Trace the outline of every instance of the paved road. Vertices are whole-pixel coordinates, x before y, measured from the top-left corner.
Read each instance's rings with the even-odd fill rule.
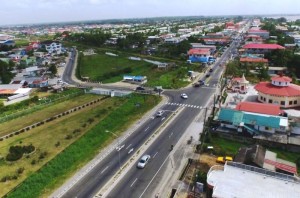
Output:
[[[133,154],[153,133],[166,119],[171,113],[173,111],[177,110],[180,106],[184,106],[184,109],[180,115],[176,118],[150,147],[146,152],[155,157],[151,161],[144,170],[132,169],[110,194],[109,197],[138,197],[144,190],[156,171],[160,168],[165,159],[168,157],[170,145],[175,144],[189,125],[207,103],[216,90],[219,82],[219,78],[222,72],[223,68],[218,66],[229,58],[230,52],[232,45],[215,64],[213,73],[207,80],[207,85],[199,88],[192,87],[185,89],[181,92],[185,92],[189,97],[188,99],[181,99],[179,91],[166,91],[165,93],[169,98],[169,102],[162,108],[166,110],[164,116],[159,118],[150,118],[123,142],[119,144],[122,149],[119,151],[115,150],[106,157],[66,193],[62,197],[71,197],[84,198],[94,196],[119,169],[119,164],[125,163]],[[75,50],[71,55],[72,59],[67,66],[63,75],[63,80],[68,83],[77,85],[78,83],[72,80],[71,75],[74,64]],[[133,186],[128,188],[129,184]]]
[[[169,149],[171,144],[176,144],[191,123],[201,110],[197,108],[187,106],[176,119],[166,129],[157,139],[144,153],[152,156],[151,160],[144,169],[132,168],[110,193],[107,197],[112,198],[133,198],[148,197],[152,194],[160,180],[164,179],[162,177],[165,171],[172,171],[166,169],[166,161],[168,160],[170,153]],[[189,97],[189,98],[184,102],[193,106],[205,106],[215,92],[221,75],[223,71],[223,67],[219,67],[230,57],[232,49],[236,48],[235,44],[232,44],[214,66],[214,71],[211,76],[207,81],[207,85],[199,88],[189,88],[185,90]],[[180,105],[181,100],[178,100],[178,92],[165,92],[174,101],[169,103],[169,105]]]
[[[75,68],[75,64],[77,52],[73,47],[70,55],[70,59],[68,63],[65,67],[64,74],[63,72],[62,79],[63,81],[71,85],[77,86],[90,87],[107,89],[112,90],[118,90],[133,91],[133,89],[128,87],[113,85],[101,84],[97,83],[85,82],[80,82],[79,80],[75,81],[72,76],[72,73]]]

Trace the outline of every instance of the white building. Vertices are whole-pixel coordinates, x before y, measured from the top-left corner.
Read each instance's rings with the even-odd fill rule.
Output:
[[[45,44],[45,49],[46,49],[48,53],[60,54],[62,51],[62,44],[57,42],[51,42],[53,43],[49,43]]]
[[[264,198],[285,197],[287,198],[291,197],[296,198],[300,198],[300,179],[296,177],[259,168],[238,163],[232,162],[227,162],[224,166],[216,165],[211,167],[207,175],[207,182],[208,188],[212,190],[212,198],[253,198],[260,197]]]

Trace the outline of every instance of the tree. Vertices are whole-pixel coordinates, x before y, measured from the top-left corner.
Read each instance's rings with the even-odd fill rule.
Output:
[[[260,81],[264,79],[268,79],[269,77],[268,72],[268,68],[262,63],[260,63],[256,65],[256,70],[258,73],[258,77]]]
[[[57,74],[57,68],[55,64],[51,64],[48,70],[51,71],[51,72],[53,75]]]
[[[6,84],[10,83],[11,80],[14,76],[15,75],[11,73],[11,69],[13,69],[5,62],[0,60],[0,80],[2,80],[2,83]]]

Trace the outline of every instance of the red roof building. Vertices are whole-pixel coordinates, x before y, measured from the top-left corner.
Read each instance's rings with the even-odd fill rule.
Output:
[[[240,60],[241,63],[268,63],[268,59],[260,58],[243,57],[241,57]]]
[[[284,112],[281,110],[279,105],[272,104],[268,104],[252,102],[242,102],[238,104],[235,109],[241,111],[251,112],[256,113],[270,115],[274,115],[279,116],[277,115],[282,115]]]
[[[259,97],[258,98],[259,101],[264,103],[275,104],[279,105],[282,107],[287,108],[300,106],[300,86],[291,83],[292,79],[288,77],[284,76],[276,76],[274,77],[273,77],[271,82],[261,82],[256,85],[255,88],[258,92]]]
[[[247,44],[242,47],[245,49],[268,49],[272,50],[279,49],[286,49],[282,46],[277,44],[264,44],[250,43],[252,44]]]
[[[244,44],[243,49],[244,49],[246,53],[255,54],[262,54],[267,53],[274,50],[282,50],[286,49],[282,46],[277,44],[266,44],[254,43],[250,43],[245,45]]]
[[[191,49],[188,51],[188,55],[190,56],[193,55],[208,56],[211,54],[210,48],[193,48],[195,49]]]

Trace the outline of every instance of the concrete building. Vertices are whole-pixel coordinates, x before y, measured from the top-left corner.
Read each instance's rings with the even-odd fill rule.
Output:
[[[264,54],[274,50],[282,50],[286,49],[282,46],[277,44],[263,44],[253,43],[249,43],[251,44],[247,44],[243,46],[243,50],[244,49],[246,53],[255,54]]]
[[[273,134],[277,132],[281,133],[285,133],[288,131],[289,127],[288,123],[288,119],[287,117],[277,116],[251,112],[234,110],[232,109],[222,108],[219,113],[218,117],[218,121],[221,123],[221,127],[237,130],[235,131],[240,132],[247,132],[251,134],[255,134],[266,133]]]
[[[259,36],[264,39],[268,39],[270,37],[270,33],[268,31],[264,30],[251,28],[251,29],[248,30],[248,34],[251,35],[255,35]]]
[[[287,108],[296,107],[300,106],[300,86],[291,83],[292,79],[288,77],[284,76],[275,76],[271,78],[272,82],[261,82],[256,85],[255,88],[258,92],[258,101],[262,102],[263,103],[275,104],[279,105],[284,108]]]
[[[208,187],[212,192],[212,198],[252,198],[261,197],[265,198],[284,197],[290,198],[291,197],[296,198],[300,198],[300,183],[299,178],[284,174],[271,171],[256,167],[233,162],[226,162],[225,166],[216,165],[211,167],[207,175],[207,183]]]

